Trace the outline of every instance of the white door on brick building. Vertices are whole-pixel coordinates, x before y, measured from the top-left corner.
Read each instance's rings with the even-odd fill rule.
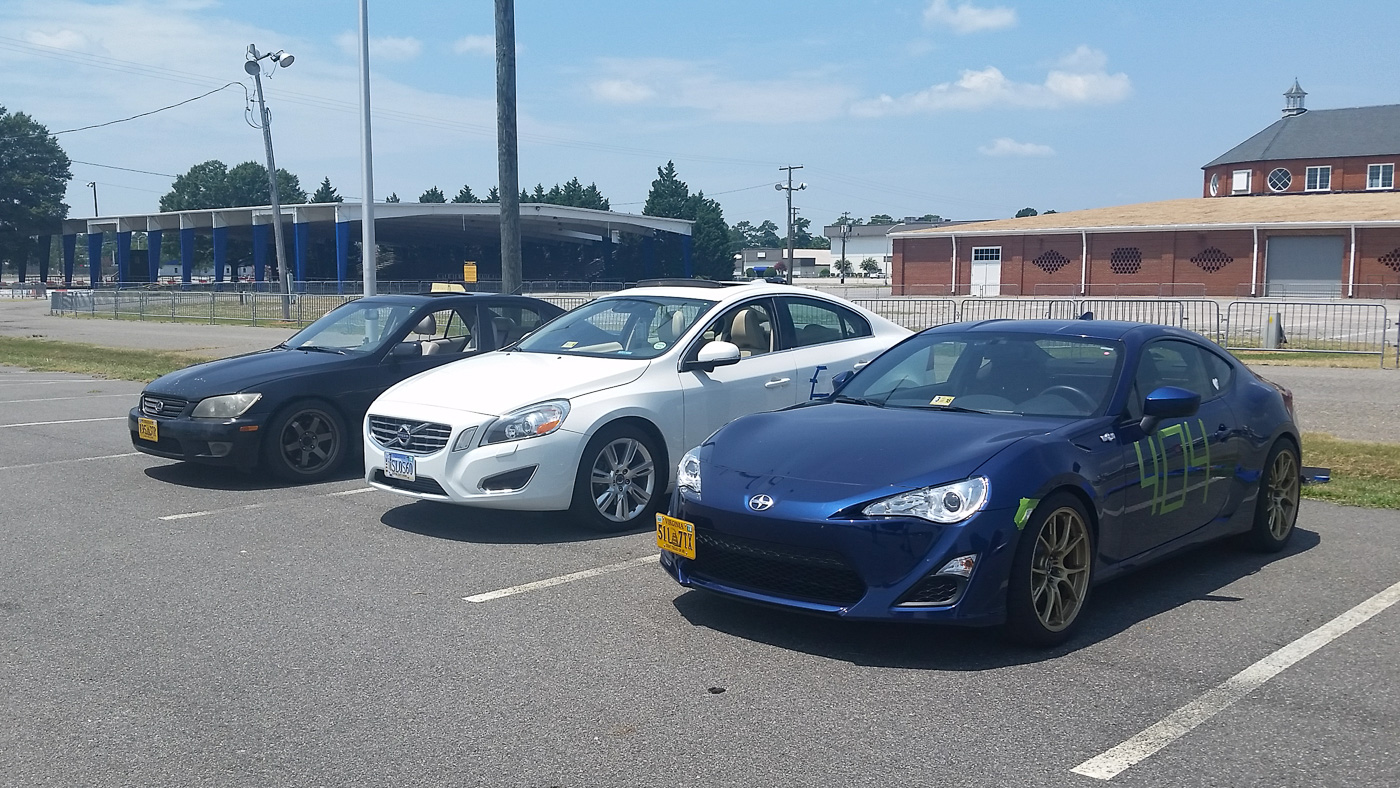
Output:
[[[970,288],[970,296],[1000,296],[1001,266],[1001,247],[972,247],[972,254]]]

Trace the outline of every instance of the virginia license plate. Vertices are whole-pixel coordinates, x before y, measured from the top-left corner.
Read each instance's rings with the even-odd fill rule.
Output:
[[[405,454],[389,452],[385,454],[385,477],[410,482],[416,481],[416,461],[414,457]]]
[[[155,419],[147,418],[138,418],[138,437],[143,440],[154,442],[159,442],[158,429],[158,424]]]
[[[694,524],[662,514],[656,514],[656,527],[657,543],[660,548],[689,559],[696,559]]]

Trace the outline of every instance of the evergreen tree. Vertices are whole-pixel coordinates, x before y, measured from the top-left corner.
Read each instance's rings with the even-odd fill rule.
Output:
[[[469,185],[464,185],[455,197],[450,202],[462,204],[469,203],[479,203],[481,201],[472,191]]]
[[[446,203],[446,198],[443,192],[438,187],[434,186],[424,192],[418,199],[418,203]]]
[[[31,243],[28,236],[58,232],[70,208],[62,201],[70,176],[70,160],[46,127],[22,112],[10,113],[0,105],[0,258],[20,259],[28,255]]]
[[[730,231],[723,218],[722,209],[717,201],[705,197],[702,191],[691,196],[687,184],[678,178],[673,162],[668,161],[667,166],[658,168],[658,176],[653,182],[643,210],[645,215],[694,220],[692,235],[694,271],[696,276],[717,279],[728,279],[732,277],[733,264],[730,254]],[[676,259],[662,260],[672,271],[679,268]],[[668,245],[667,257],[679,257]]]
[[[1038,215],[1038,212],[1035,208],[1027,207],[1017,211],[1014,218],[1019,218],[1030,217]]]
[[[310,203],[342,203],[343,199],[338,193],[336,189],[332,186],[328,176],[323,178],[323,180],[320,185],[310,198]]]
[[[500,203],[499,191],[496,186],[492,186],[488,191],[488,194],[484,201],[487,203]]]
[[[389,196],[385,198],[385,203],[398,203],[401,201],[396,192],[392,192]]]

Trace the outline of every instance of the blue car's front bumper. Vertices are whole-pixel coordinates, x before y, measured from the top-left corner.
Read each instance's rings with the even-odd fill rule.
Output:
[[[708,506],[686,494],[678,493],[672,502],[672,515],[696,524],[696,559],[691,560],[663,551],[661,566],[683,586],[711,591],[754,602],[855,619],[913,621],[980,626],[994,625],[1004,621],[1006,582],[1018,534],[1011,510],[986,510],[957,525],[940,525],[912,518],[812,519]],[[976,554],[976,566],[969,579],[938,573],[951,559]]]

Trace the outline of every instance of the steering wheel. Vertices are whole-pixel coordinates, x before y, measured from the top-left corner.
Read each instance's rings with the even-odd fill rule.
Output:
[[[1055,395],[1068,400],[1081,407],[1087,414],[1098,408],[1098,402],[1080,389],[1067,385],[1052,385],[1041,391],[1037,396]]]

